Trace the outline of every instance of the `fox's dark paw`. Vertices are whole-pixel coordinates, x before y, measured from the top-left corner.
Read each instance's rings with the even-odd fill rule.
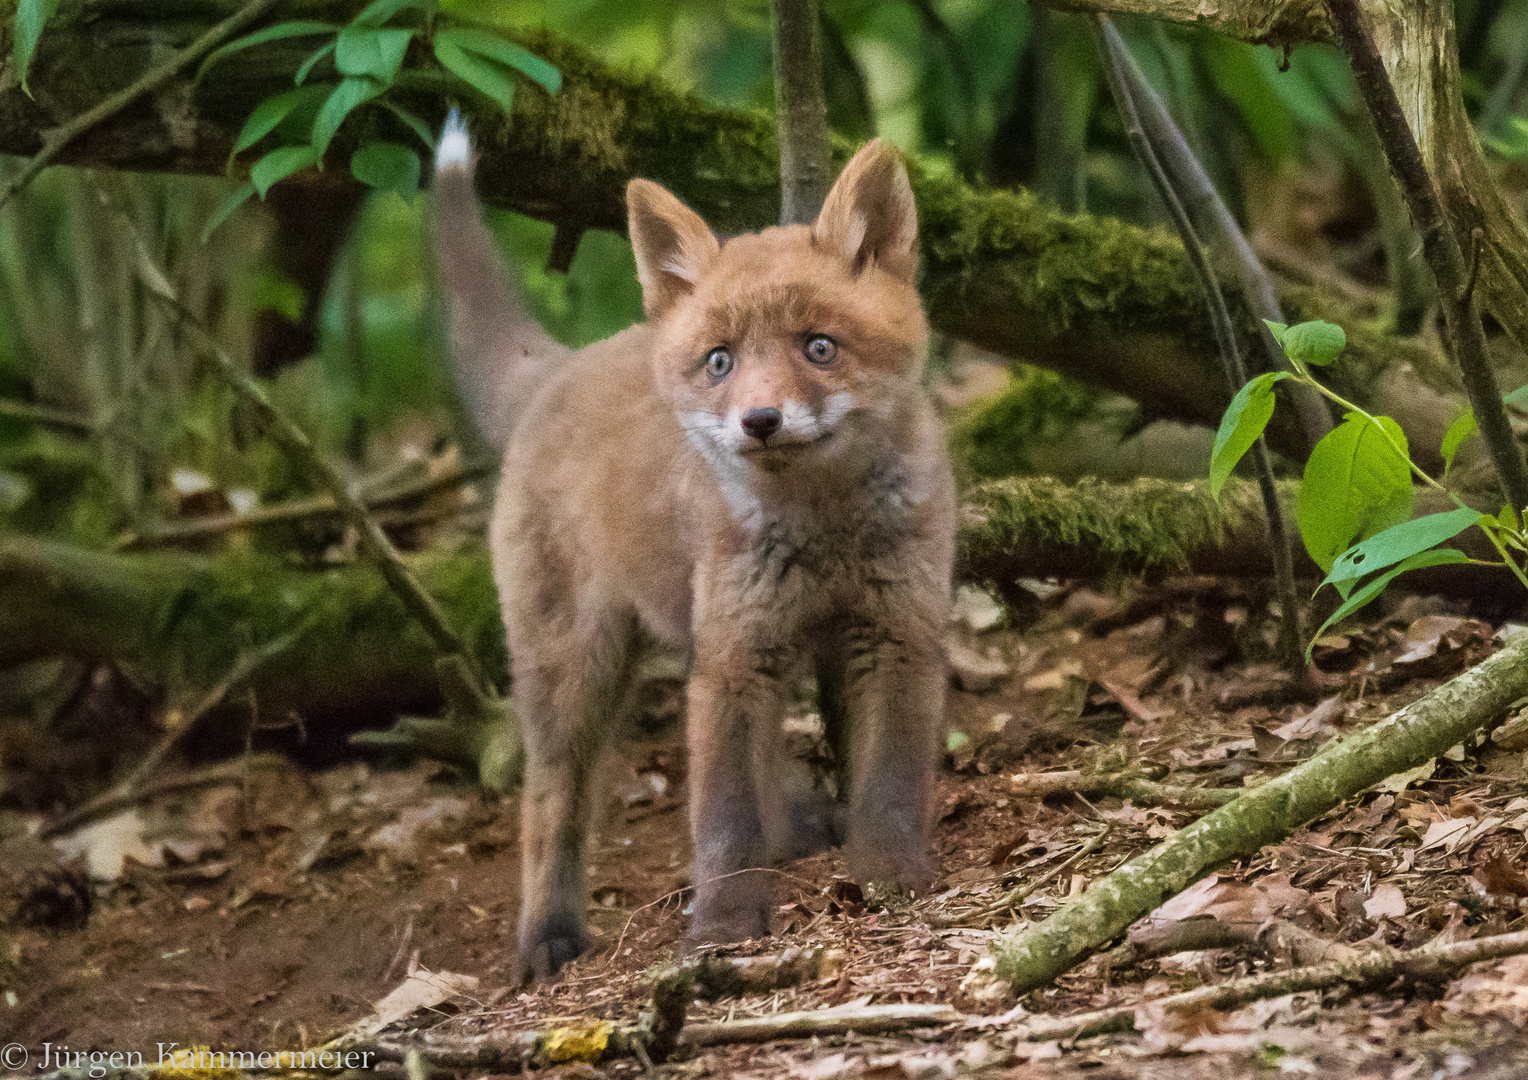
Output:
[[[711,944],[722,944],[770,936],[771,895],[766,887],[756,890],[728,890],[731,894],[708,902],[703,898],[697,899],[690,927],[684,943],[689,947]]]
[[[517,967],[521,984],[525,985],[552,979],[564,965],[585,951],[588,942],[583,930],[574,919],[554,916],[535,927],[522,931],[517,956]]]
[[[865,890],[867,896],[874,894],[885,897],[899,894],[926,895],[935,877],[934,861],[925,855],[917,856],[881,847],[862,846],[857,849],[852,843],[846,857],[852,878]]]

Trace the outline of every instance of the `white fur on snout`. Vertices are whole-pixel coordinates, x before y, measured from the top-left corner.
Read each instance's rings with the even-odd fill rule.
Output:
[[[850,391],[841,391],[828,395],[824,401],[820,421],[823,427],[830,430],[836,427],[854,407],[855,403],[853,395]]]
[[[759,501],[751,486],[747,465],[739,456],[742,445],[748,438],[741,428],[741,409],[733,408],[724,416],[703,409],[680,413],[679,418],[688,440],[716,475],[720,491],[734,519],[746,523],[757,519],[761,511]]]
[[[808,440],[818,438],[823,429],[818,417],[807,404],[793,399],[785,399],[782,403],[780,412],[782,416],[781,433],[793,438]]]

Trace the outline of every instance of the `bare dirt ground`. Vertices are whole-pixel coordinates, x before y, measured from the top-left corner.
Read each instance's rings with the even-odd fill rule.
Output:
[[[266,756],[247,759],[240,779],[159,795],[63,836],[78,861],[61,870],[56,848],[28,836],[44,819],[11,812],[1,853],[7,886],[0,938],[0,1035],[28,1049],[35,1072],[43,1049],[140,1051],[152,1065],[161,1043],[261,1051],[314,1046],[366,1020],[412,972],[454,973],[458,993],[395,1022],[387,1031],[482,1037],[601,1018],[631,1025],[647,1000],[652,967],[671,958],[684,927],[689,863],[681,735],[673,722],[627,739],[612,766],[611,799],[593,856],[590,903],[594,946],[554,983],[523,992],[507,983],[518,888],[516,800],[485,797],[447,769],[418,764],[395,771],[356,761],[314,772]],[[1025,629],[957,630],[967,669],[950,701],[951,746],[941,778],[937,838],[941,878],[931,897],[868,904],[833,851],[778,868],[776,937],[734,951],[759,955],[802,944],[841,952],[826,978],[772,993],[692,1005],[696,1021],[865,1004],[949,1002],[968,1015],[1002,1016],[1016,1004],[967,977],[998,934],[1044,917],[1065,898],[1193,819],[1197,811],[1064,793],[1043,801],[1017,794],[1013,777],[1059,768],[1138,768],[1170,785],[1241,787],[1279,773],[1334,736],[1380,718],[1489,653],[1503,628],[1436,600],[1409,598],[1363,632],[1322,643],[1320,685],[1300,692],[1269,667],[1237,659],[1268,650],[1265,602],[1226,582],[1193,580],[1112,596],[1036,583],[1034,602],[1008,612]],[[1528,1076],[1528,963],[1511,960],[1477,966],[1449,985],[1293,995],[1226,1013],[1140,1014],[1135,1033],[1009,1046],[1000,1026],[946,1025],[900,1033],[714,1047],[682,1054],[658,1070],[669,1076],[927,1077],[956,1075],[1216,1078],[1284,1074],[1387,1077]],[[1356,798],[1248,863],[1225,868],[1187,902],[1199,919],[1256,924],[1280,915],[1330,941],[1412,945],[1518,928],[1528,814],[1522,746],[1461,746],[1425,773]],[[1021,1002],[1027,1011],[1060,1014],[1131,1002],[1278,966],[1277,956],[1236,945],[1150,956],[1102,955]],[[630,1075],[646,1068],[628,1060],[559,1066],[553,1076]],[[1003,892],[1049,875],[1016,910],[982,914]],[[1054,872],[1103,829],[1103,843],[1062,873]],[[798,739],[809,748],[811,721],[798,717]]]

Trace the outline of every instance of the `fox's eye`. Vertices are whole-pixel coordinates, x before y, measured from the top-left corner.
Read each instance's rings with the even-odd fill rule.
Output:
[[[725,376],[733,369],[733,358],[729,350],[719,347],[710,351],[707,355],[705,365],[707,373],[714,378],[720,379]]]
[[[816,364],[826,364],[830,362],[837,356],[838,346],[832,339],[824,335],[815,335],[807,339],[804,348],[804,353],[809,360]]]

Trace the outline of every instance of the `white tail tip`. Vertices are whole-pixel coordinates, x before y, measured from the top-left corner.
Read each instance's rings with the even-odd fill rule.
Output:
[[[443,126],[435,154],[435,171],[439,173],[470,168],[472,155],[471,141],[467,127],[458,110],[454,106],[450,111]]]

